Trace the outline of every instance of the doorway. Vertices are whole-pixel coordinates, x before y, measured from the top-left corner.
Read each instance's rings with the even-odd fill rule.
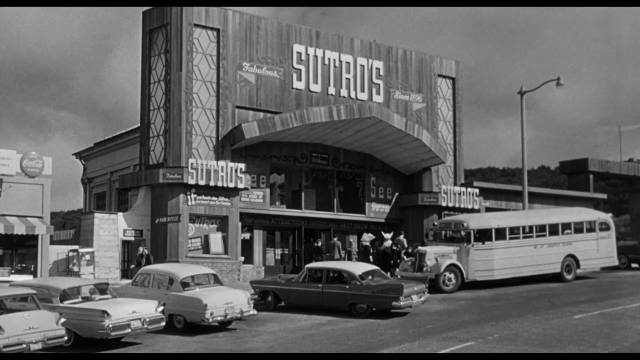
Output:
[[[288,274],[294,274],[299,272],[302,267],[301,248],[302,250],[301,236],[301,232],[299,228],[272,228],[268,227],[264,229],[266,237],[265,240],[265,253],[264,266],[265,276],[271,276],[283,273]]]
[[[121,242],[121,279],[132,279],[132,273],[131,268],[135,263],[137,254],[137,250],[139,246],[146,246],[145,239],[126,240],[122,239]]]

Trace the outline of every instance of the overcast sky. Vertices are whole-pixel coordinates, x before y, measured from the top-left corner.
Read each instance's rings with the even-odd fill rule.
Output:
[[[543,164],[554,167],[562,160],[585,157],[619,160],[618,124],[623,127],[623,158],[640,157],[637,145],[640,135],[640,8],[401,8],[234,8],[239,10],[386,44],[412,49],[461,61],[463,97],[460,106],[463,118],[463,145],[465,168],[488,166],[520,166],[520,126],[518,90],[522,84],[528,89],[560,74],[566,85],[560,89],[549,85],[527,96],[528,164],[530,168]],[[53,157],[52,211],[82,208],[81,165],[71,154],[111,134],[139,124],[141,29],[142,8],[0,8],[0,148],[37,152]]]

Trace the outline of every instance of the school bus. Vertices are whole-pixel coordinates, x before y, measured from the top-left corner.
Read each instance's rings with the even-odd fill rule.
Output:
[[[577,271],[598,270],[603,267],[618,265],[615,232],[615,227],[611,215],[592,209],[576,207],[563,207],[513,211],[509,211],[463,214],[444,218],[435,224],[433,242],[419,249],[425,252],[422,271],[434,276],[436,285],[440,291],[447,293],[455,292],[463,282],[502,279],[543,274],[552,274],[557,273],[562,281],[567,282],[574,281]]]

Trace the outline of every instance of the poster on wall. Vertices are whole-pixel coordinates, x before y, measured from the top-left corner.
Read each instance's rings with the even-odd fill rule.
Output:
[[[275,264],[275,249],[273,248],[266,248],[265,251],[265,265],[268,266],[274,266]]]
[[[214,233],[209,233],[208,238],[209,236],[209,241],[210,253],[213,254],[225,254],[223,238],[223,234],[220,232],[212,232]]]

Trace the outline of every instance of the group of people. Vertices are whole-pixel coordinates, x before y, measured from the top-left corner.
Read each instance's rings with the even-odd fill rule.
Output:
[[[351,260],[345,250],[344,252],[342,245],[337,236],[334,236],[330,242],[327,245],[326,250],[323,245],[321,237],[317,239],[311,244],[310,242],[306,242],[304,246],[304,251],[305,263],[328,260]]]
[[[368,233],[363,234],[358,255],[358,261],[370,263],[375,265],[390,276],[394,277],[398,274],[398,269],[403,261],[415,256],[415,250],[413,246],[408,244],[403,231],[399,231],[398,236],[392,240],[393,232],[387,233],[382,232],[384,240],[379,245],[375,237]]]

